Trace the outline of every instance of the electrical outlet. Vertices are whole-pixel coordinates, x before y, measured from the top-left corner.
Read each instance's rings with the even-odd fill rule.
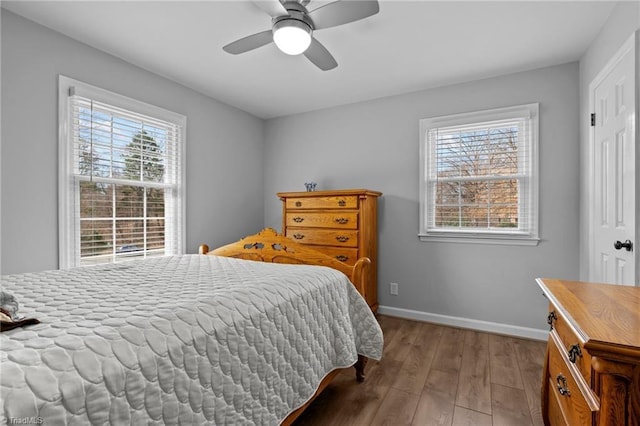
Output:
[[[393,295],[398,295],[398,283],[391,282],[390,285],[390,294]]]

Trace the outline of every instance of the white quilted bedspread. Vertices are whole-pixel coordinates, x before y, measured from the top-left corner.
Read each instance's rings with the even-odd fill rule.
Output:
[[[0,402],[6,422],[54,424],[180,424],[275,425],[312,396],[322,378],[333,369],[354,364],[358,354],[379,360],[382,352],[382,332],[366,303],[343,273],[323,267],[261,263],[213,256],[187,255],[95,267],[2,276],[2,289],[15,295],[20,303],[20,315],[38,318],[42,323],[0,333]]]

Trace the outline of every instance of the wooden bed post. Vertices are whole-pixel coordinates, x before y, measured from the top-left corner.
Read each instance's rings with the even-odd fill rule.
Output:
[[[367,357],[360,355],[358,355],[358,360],[354,366],[356,371],[356,380],[359,382],[363,382],[365,378],[364,372],[368,359]]]

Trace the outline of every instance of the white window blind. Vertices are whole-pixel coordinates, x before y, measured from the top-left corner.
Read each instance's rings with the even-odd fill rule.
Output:
[[[61,221],[61,268],[183,253],[183,181],[182,158],[185,117],[75,81],[61,77],[60,92],[64,99],[61,115],[61,165]]]
[[[491,242],[520,241],[538,242],[537,222],[537,104],[517,107],[427,119],[421,120],[421,148],[422,156],[421,179],[421,226],[420,235],[423,240],[487,240]]]

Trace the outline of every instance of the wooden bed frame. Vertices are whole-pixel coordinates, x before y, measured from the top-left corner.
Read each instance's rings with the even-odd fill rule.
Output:
[[[369,258],[365,257],[359,258],[353,267],[276,233],[272,228],[266,228],[256,234],[245,237],[238,241],[209,251],[209,247],[205,243],[199,247],[199,253],[205,255],[213,255],[273,263],[302,264],[324,266],[339,270],[347,275],[360,294],[364,294],[367,272],[371,262]],[[292,424],[313,401],[329,384],[342,369],[336,369],[324,377],[313,397],[302,406],[291,413],[281,424],[287,426]],[[358,382],[364,381],[364,371],[368,358],[358,355],[358,361],[354,365],[356,372],[356,378]]]

